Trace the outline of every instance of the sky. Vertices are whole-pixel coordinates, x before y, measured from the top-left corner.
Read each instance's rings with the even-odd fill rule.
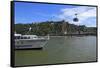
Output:
[[[14,8],[15,16],[15,23],[24,23],[22,24],[29,23],[33,23],[47,21],[52,21],[50,20],[54,21],[58,21],[63,20],[67,21],[72,24],[81,25],[85,25],[89,27],[96,27],[96,7],[86,6],[81,6],[69,5],[65,5],[51,4],[35,3],[18,2],[17,2],[15,2],[15,10]],[[78,22],[74,22],[73,19],[73,18],[77,17],[75,16],[76,12],[78,14],[77,16],[79,20]]]

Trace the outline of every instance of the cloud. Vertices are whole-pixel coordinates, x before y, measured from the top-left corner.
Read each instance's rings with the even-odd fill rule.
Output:
[[[63,19],[70,22],[71,23],[78,24],[83,23],[83,21],[87,20],[89,18],[94,18],[92,17],[96,18],[96,8],[94,7],[82,6],[78,6],[80,7],[70,8],[64,8],[60,10],[61,12],[62,13],[58,15],[59,20],[60,19]],[[74,19],[72,18],[76,18],[75,17],[76,12],[78,14],[79,22],[75,22],[71,21]]]

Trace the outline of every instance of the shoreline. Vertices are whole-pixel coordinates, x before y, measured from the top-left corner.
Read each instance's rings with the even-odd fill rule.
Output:
[[[48,35],[53,37],[56,36],[60,37],[61,36],[61,37],[64,36],[97,36],[97,34],[67,34],[65,35]],[[46,35],[45,34],[45,36],[46,36]],[[40,35],[40,37],[41,37],[41,36]]]

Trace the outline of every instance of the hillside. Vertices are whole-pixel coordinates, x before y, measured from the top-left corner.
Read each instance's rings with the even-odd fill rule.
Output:
[[[87,27],[84,25],[78,25],[80,26],[73,24],[68,23],[70,22],[66,22],[63,20],[61,21],[53,21],[39,22],[34,23],[30,24],[24,24],[18,23],[20,24],[15,24],[15,31],[16,33],[25,34],[32,34],[41,35],[41,36],[49,34],[50,35],[60,35],[75,34],[85,34],[96,35],[97,29],[96,27]]]

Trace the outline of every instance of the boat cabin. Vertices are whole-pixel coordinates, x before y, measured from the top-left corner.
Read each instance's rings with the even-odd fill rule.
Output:
[[[15,34],[14,37],[15,35],[15,39],[37,39],[39,37],[36,35],[27,35]]]

